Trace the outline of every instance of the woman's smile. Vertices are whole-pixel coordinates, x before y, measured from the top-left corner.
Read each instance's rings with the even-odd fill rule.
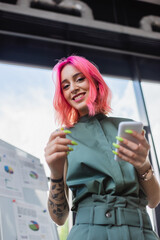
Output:
[[[72,98],[75,102],[78,102],[82,100],[83,99],[84,99],[86,93],[80,93],[76,95]]]

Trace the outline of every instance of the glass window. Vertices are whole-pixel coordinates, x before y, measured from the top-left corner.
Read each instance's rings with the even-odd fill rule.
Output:
[[[51,174],[44,159],[44,148],[48,140],[49,134],[57,128],[54,121],[54,115],[52,103],[54,92],[54,86],[51,75],[52,73],[51,69],[44,69],[27,67],[0,63],[0,69],[1,75],[0,86],[0,113],[1,123],[0,125],[1,139],[12,144],[21,149],[39,158],[44,165],[47,177]],[[126,79],[116,78],[108,76],[104,76],[104,79],[112,91],[112,114],[109,115],[135,119],[133,120],[140,121],[140,117],[138,111],[138,107],[134,91],[133,83],[131,79]],[[146,82],[142,82],[142,85],[148,111],[153,134],[158,155],[160,154],[159,146],[160,142],[158,135],[160,131],[160,114],[158,114],[157,106],[159,105],[160,101],[160,84],[153,84]],[[67,233],[68,226],[64,228]]]
[[[147,82],[149,81],[142,80],[141,84],[144,97],[147,110],[151,129],[154,143],[157,155],[157,159],[156,160],[155,154],[152,150],[152,159],[156,176],[159,177],[159,173],[158,164],[160,168],[160,151],[159,147],[160,143],[159,135],[160,129],[160,115],[158,111],[158,107],[160,104],[160,84],[152,81],[153,82]],[[155,221],[155,213],[153,209],[147,208],[148,212],[151,217],[151,221],[154,229],[156,230]],[[151,146],[153,150],[153,142]],[[158,163],[155,161],[158,160]]]
[[[159,163],[159,167],[160,165],[160,147],[159,149],[160,143],[160,139],[159,135],[160,129],[160,118],[159,107],[157,106],[160,106],[160,84],[158,83],[157,83],[142,81],[142,87],[146,105],[148,113],[149,119],[153,137],[156,150]]]
[[[54,86],[52,82],[51,74],[51,70],[36,68],[27,67],[1,63],[0,66],[1,77],[0,84],[0,115],[1,123],[0,125],[1,139],[12,144],[21,149],[39,158],[44,165],[47,172],[46,174],[49,175],[48,167],[44,160],[44,148],[48,140],[50,134],[56,127],[54,123],[52,102],[53,96]]]
[[[112,91],[113,98],[112,101],[112,107],[113,111],[111,115],[116,116],[125,117],[133,119],[137,121],[141,121],[138,111],[138,106],[134,90],[133,82],[129,79],[125,79],[109,77],[110,76],[104,76],[104,79]],[[142,85],[148,112],[152,130],[155,142],[158,155],[160,154],[160,150],[158,147],[160,144],[160,139],[158,135],[160,131],[160,114],[158,114],[157,106],[159,106],[160,102],[160,84],[157,84],[142,82]],[[155,217],[154,210],[153,210],[148,207],[147,206],[147,210],[150,216],[153,228],[156,230],[155,221]],[[155,159],[156,158],[152,159],[154,161]]]
[[[52,103],[54,92],[54,85],[52,81],[52,69],[44,69],[20,66],[0,63],[0,71],[1,75],[0,82],[0,116],[1,122],[0,127],[1,139],[31,154],[40,159],[40,160],[44,165],[45,171],[47,176],[50,176],[50,171],[47,164],[45,163],[44,154],[44,148],[52,131],[54,131],[57,127],[54,121],[54,113]],[[66,221],[65,225],[61,227],[58,227],[58,231],[60,240],[65,240],[68,233],[68,221]]]
[[[133,82],[129,79],[123,79],[115,77],[104,76],[104,79],[107,84],[110,88],[112,92],[112,105],[111,103],[112,108],[112,112],[111,116],[116,116],[133,119],[133,120],[140,121],[140,116],[139,116],[137,104],[135,95],[134,91]]]

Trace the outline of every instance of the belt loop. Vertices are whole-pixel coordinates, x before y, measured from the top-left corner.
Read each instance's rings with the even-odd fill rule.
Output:
[[[146,240],[144,239],[143,226],[143,219],[141,210],[138,208],[137,210],[138,212],[140,224],[140,227],[142,236],[141,240]]]
[[[119,208],[117,208],[115,209],[116,215],[116,224],[119,225],[123,225],[124,223],[125,218],[124,215],[123,209]]]

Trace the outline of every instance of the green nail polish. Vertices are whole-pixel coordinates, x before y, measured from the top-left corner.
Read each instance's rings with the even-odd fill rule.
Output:
[[[73,151],[73,148],[69,147],[69,151]]]
[[[112,143],[112,144],[115,148],[119,148],[121,146],[115,143]]]
[[[74,141],[71,141],[71,144],[73,145],[77,145],[79,144]]]
[[[116,136],[116,139],[120,141],[121,143],[123,140],[124,139],[118,136]]]
[[[71,152],[67,152],[67,156],[69,153]]]
[[[142,134],[144,132],[145,135],[146,133],[145,129],[142,129]]]
[[[59,129],[63,131],[65,129],[62,127]]]
[[[133,131],[128,129],[127,130],[126,128],[125,133],[129,133],[129,134],[133,133]]]
[[[68,134],[72,132],[68,130],[63,130],[64,133],[68,133]]]
[[[112,150],[112,151],[115,155],[119,155],[118,154],[116,151]]]

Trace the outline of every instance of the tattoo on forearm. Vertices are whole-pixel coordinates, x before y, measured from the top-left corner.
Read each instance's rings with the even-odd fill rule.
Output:
[[[48,206],[50,211],[59,218],[62,218],[69,209],[68,210],[68,205],[65,194],[64,189],[64,185],[63,181],[60,183],[51,183],[50,193],[49,195]]]

